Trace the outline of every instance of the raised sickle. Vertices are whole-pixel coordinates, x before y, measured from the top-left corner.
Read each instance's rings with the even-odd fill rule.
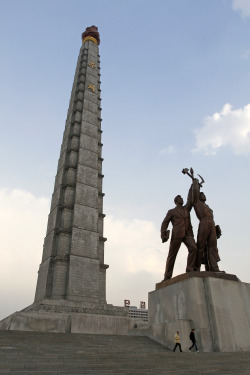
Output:
[[[198,175],[201,179],[202,180],[199,184],[201,188],[202,186],[202,184],[205,183],[205,179],[204,181],[203,177],[198,174]]]

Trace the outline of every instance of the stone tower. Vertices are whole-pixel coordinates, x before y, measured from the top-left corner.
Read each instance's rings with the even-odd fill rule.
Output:
[[[39,271],[34,303],[23,310],[11,315],[0,322],[0,329],[51,332],[95,333],[104,334],[126,334],[132,324],[128,314],[128,308],[114,306],[106,303],[106,270],[109,266],[104,264],[104,252],[103,221],[105,216],[103,212],[102,172],[101,111],[100,84],[99,35],[97,27],[91,25],[82,35],[82,43],[76,69],[61,150],[58,165],[43,251],[42,261]]]
[[[44,243],[42,262],[40,266],[36,292],[35,301],[43,299],[60,299],[98,303],[106,303],[106,270],[108,266],[104,264],[104,252],[103,221],[105,216],[103,212],[102,171],[102,152],[101,131],[100,64],[99,46],[100,40],[97,27],[93,26],[87,28],[82,35],[82,43],[76,69],[58,166],[48,223],[46,237]]]

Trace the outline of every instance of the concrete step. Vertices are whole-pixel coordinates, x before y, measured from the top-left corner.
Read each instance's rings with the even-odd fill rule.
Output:
[[[250,353],[243,352],[239,353],[185,353],[173,352],[146,337],[70,334],[44,333],[9,331],[0,331],[0,374],[37,375],[55,375],[84,374],[88,375],[113,374],[118,374],[150,375],[154,374],[177,375],[229,375],[233,374],[242,375],[250,375]]]

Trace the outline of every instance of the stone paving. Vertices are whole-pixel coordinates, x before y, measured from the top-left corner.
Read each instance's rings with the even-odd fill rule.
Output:
[[[250,375],[250,353],[246,352],[236,353],[207,353],[173,352],[145,337],[99,335],[43,333],[10,331],[0,331],[0,374],[37,375],[65,375],[74,374],[83,375],[116,374],[171,375],[229,375],[233,374],[242,375]]]

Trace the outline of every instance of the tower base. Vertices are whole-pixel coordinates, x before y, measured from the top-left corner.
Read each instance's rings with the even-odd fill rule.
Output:
[[[26,331],[49,332],[74,333],[106,334],[117,335],[123,335],[128,333],[128,331],[133,325],[130,318],[128,318],[128,309],[123,307],[118,307],[108,304],[99,305],[61,300],[43,300],[29,306],[23,310],[15,313],[0,321],[0,330],[15,330]]]
[[[139,335],[144,334],[171,349],[174,347],[174,335],[178,329],[180,332],[182,350],[187,351],[192,344],[189,338],[189,334],[192,328],[195,328],[195,334],[198,346],[200,351],[209,352],[229,352],[250,351],[250,343],[248,338],[250,337],[250,284],[241,282],[236,276],[227,274],[210,272],[194,272],[181,275],[169,280],[156,284],[156,290],[149,293],[148,327],[143,330],[137,330]],[[136,330],[132,330],[136,335]]]

